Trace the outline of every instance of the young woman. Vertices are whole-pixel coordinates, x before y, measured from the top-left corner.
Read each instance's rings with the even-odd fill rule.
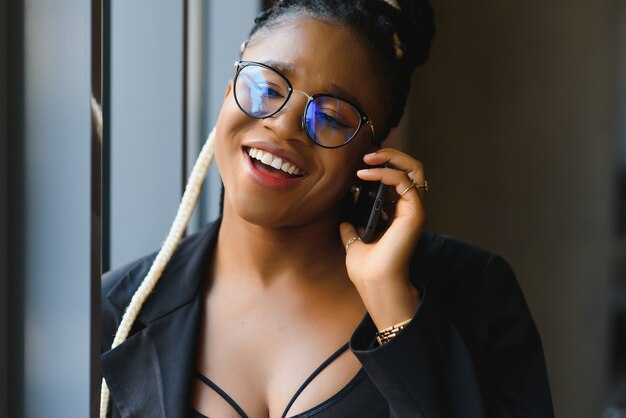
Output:
[[[141,310],[127,340],[111,349],[113,337],[131,298],[150,269],[154,254],[106,275],[103,288],[103,376],[110,393],[109,416],[118,417],[433,417],[549,417],[553,415],[540,339],[513,274],[503,259],[456,240],[423,232],[426,181],[422,164],[410,156],[380,144],[402,116],[413,69],[425,61],[434,31],[431,9],[425,0],[282,0],[258,17],[228,85],[215,133],[215,157],[224,183],[223,218],[180,242],[172,258]],[[366,244],[359,214],[367,183],[389,185],[386,228]]]

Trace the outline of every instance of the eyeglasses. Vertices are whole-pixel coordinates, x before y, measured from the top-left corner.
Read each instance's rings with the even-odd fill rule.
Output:
[[[288,79],[278,71],[264,64],[250,61],[235,61],[234,94],[235,100],[240,109],[248,116],[259,119],[268,118],[278,113],[286,104],[294,91],[302,93],[308,98],[302,119],[302,127],[313,142],[324,148],[337,148],[347,144],[357,135],[363,125],[368,124],[375,139],[373,124],[369,118],[353,104],[344,99],[328,94],[320,94],[310,95],[302,91],[294,89]]]

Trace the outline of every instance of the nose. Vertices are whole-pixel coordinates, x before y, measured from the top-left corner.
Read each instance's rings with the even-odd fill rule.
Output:
[[[279,138],[290,140],[298,140],[303,142],[308,145],[312,143],[306,132],[305,125],[305,110],[310,96],[303,92],[294,89],[288,100],[279,112],[270,117],[263,119],[264,125],[275,132]]]

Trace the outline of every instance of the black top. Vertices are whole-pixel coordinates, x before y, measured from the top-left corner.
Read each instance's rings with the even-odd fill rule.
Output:
[[[373,343],[376,326],[367,314],[350,338],[349,347],[361,363],[366,375],[331,406],[317,412],[315,417],[428,418],[459,417],[465,418],[510,417],[538,418],[554,416],[540,339],[519,286],[510,268],[502,258],[455,239],[431,233],[423,233],[411,261],[409,278],[420,290],[423,299],[414,318],[398,336],[380,347]],[[102,316],[102,372],[112,394],[108,417],[160,417],[177,418],[189,416],[191,391],[194,378],[204,267],[215,243],[220,222],[216,221],[182,241],[155,289],[146,302],[127,340],[114,349],[110,349],[115,332],[127,305],[152,264],[155,253],[105,275],[103,283]],[[368,402],[365,413],[354,409],[353,395]]]
[[[291,418],[306,418],[310,417],[321,418],[344,418],[352,416],[363,418],[374,418],[387,416],[387,403],[373,385],[362,367],[349,383],[332,397],[318,405],[306,411],[290,417]],[[280,418],[286,418],[290,408],[297,398],[313,379],[327,366],[349,348],[348,342],[321,364],[305,381],[295,393],[282,413]],[[226,400],[242,418],[249,418],[240,406],[225,392],[215,383],[197,371],[196,377]],[[192,409],[189,418],[209,418]]]
[[[288,418],[348,418],[352,417],[365,418],[373,418],[388,417],[389,415],[387,403],[366,373],[362,368],[349,383],[337,393],[330,398],[319,405],[306,411]],[[189,418],[208,418],[192,409]],[[239,414],[243,417],[247,416]]]

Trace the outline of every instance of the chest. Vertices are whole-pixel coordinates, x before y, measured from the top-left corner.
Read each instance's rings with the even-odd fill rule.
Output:
[[[325,307],[321,300],[309,309],[275,301],[260,302],[246,307],[237,306],[223,298],[218,302],[209,299],[202,310],[196,369],[209,380],[210,386],[199,377],[193,383],[193,406],[205,415],[213,417],[240,417],[232,403],[239,407],[250,417],[282,417],[289,404],[288,417],[317,407],[343,390],[360,372],[361,364],[345,345],[364,313],[358,304],[347,303]]]

